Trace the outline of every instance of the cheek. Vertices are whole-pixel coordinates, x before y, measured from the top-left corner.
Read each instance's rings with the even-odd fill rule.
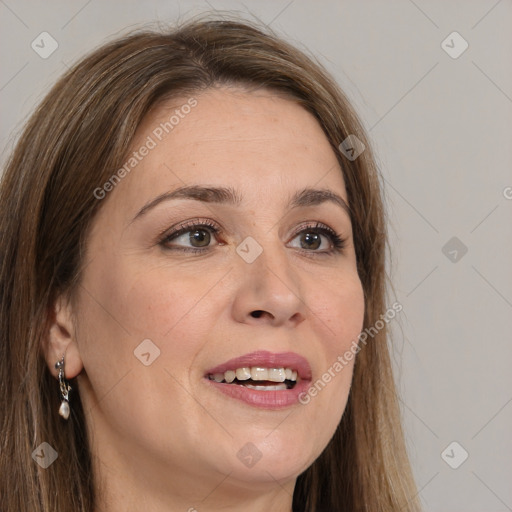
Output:
[[[143,341],[148,339],[157,346],[163,359],[182,360],[184,368],[188,367],[195,351],[194,339],[200,339],[207,327],[200,317],[197,306],[212,284],[212,279],[207,276],[203,279],[166,270],[156,266],[141,265],[131,260],[119,258],[113,265],[103,261],[101,265],[91,265],[84,277],[79,311],[80,349],[84,365],[92,381],[96,373],[119,374],[131,368],[137,368],[140,364],[134,353]],[[184,333],[190,343],[183,343]]]
[[[321,337],[323,358],[322,365],[318,367],[312,383],[302,403],[306,405],[314,415],[321,414],[323,425],[318,431],[320,443],[326,443],[334,433],[344,411],[350,390],[354,363],[356,358],[357,342],[363,326],[365,306],[363,289],[357,274],[348,274],[333,283],[320,294],[311,295],[308,305],[312,314],[311,318],[316,331],[323,333]]]
[[[334,359],[350,347],[351,343],[356,342],[363,326],[365,306],[363,289],[357,274],[346,274],[339,279],[326,282],[322,292],[311,294],[307,304],[312,314],[312,321],[317,323],[317,328],[322,329],[327,350]]]
[[[91,272],[87,285],[91,292],[84,297],[83,334],[84,344],[80,348],[86,371],[96,396],[108,395],[103,405],[120,418],[136,410],[138,415],[143,412],[150,415],[155,402],[167,403],[172,395],[175,409],[186,411],[189,407],[183,387],[191,389],[197,357],[210,338],[219,315],[220,304],[226,302],[218,297],[220,286],[216,287],[225,272],[212,271],[202,274],[187,272],[164,265],[141,265],[137,261],[119,262],[111,271],[99,271]],[[144,366],[144,358],[150,362],[148,366]],[[110,388],[115,389],[116,393],[109,393]]]
[[[186,414],[196,405],[184,388],[190,388],[190,369],[194,367],[195,358],[207,341],[216,317],[212,309],[217,303],[213,300],[215,285],[223,275],[210,272],[203,276],[155,266],[140,266],[119,262],[114,266],[91,267],[88,275],[84,277],[84,292],[81,297],[79,326],[80,350],[90,387],[88,393],[90,400],[86,405],[95,409],[95,413],[102,413],[114,428],[128,432],[135,438],[146,435],[148,430],[147,417],[155,418],[155,425],[173,425],[175,430],[184,429],[190,431],[197,427],[197,417],[192,410],[190,422]],[[153,344],[143,350],[151,359],[158,353],[155,361],[146,367],[137,357],[141,341],[150,339]],[[150,429],[152,436],[165,442],[165,433],[156,426]],[[181,411],[170,414],[172,396],[172,411]]]
[[[226,270],[211,269],[207,272],[198,273],[162,266],[145,270],[137,276],[133,277],[128,291],[122,301],[122,306],[125,310],[124,314],[136,320],[131,329],[140,336],[149,337],[162,346],[162,355],[168,354],[172,360],[181,359],[189,369],[193,358],[206,342],[219,316],[221,308],[226,306],[226,298],[222,296],[223,283],[222,278]]]
[[[183,272],[178,268],[169,269],[166,265],[142,265],[135,261],[119,261],[114,265],[110,266],[111,270],[97,268],[92,271],[88,280],[89,296],[85,300],[93,299],[100,314],[98,319],[103,323],[100,330],[108,330],[115,329],[125,333],[121,337],[126,338],[127,334],[134,343],[138,339],[153,338],[162,341],[186,323],[189,328],[201,327],[203,322],[191,321],[200,310],[197,306],[219,279],[213,272],[199,274],[188,272]],[[91,310],[96,309],[93,303]]]

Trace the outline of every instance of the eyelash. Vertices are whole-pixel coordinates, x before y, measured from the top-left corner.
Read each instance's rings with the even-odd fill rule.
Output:
[[[203,248],[185,247],[178,246],[170,247],[166,244],[186,233],[193,231],[200,230],[210,231],[217,240],[221,230],[218,225],[209,220],[204,220],[194,219],[178,226],[175,230],[165,235],[158,244],[168,250],[176,250],[181,252],[194,253],[203,253],[209,250],[209,246]],[[309,231],[326,236],[332,244],[332,248],[328,250],[319,251],[304,249],[301,251],[316,255],[330,255],[342,252],[346,245],[346,239],[337,234],[335,231],[328,226],[320,222],[308,223],[301,225],[297,231],[293,235],[292,240],[302,233]]]

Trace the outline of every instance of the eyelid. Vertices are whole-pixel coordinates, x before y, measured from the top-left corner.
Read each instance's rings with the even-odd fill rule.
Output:
[[[299,226],[295,228],[293,237],[305,230],[310,229],[324,229],[335,234],[336,234],[335,230],[326,224],[323,223],[319,221],[304,221],[306,222],[302,222]]]
[[[202,218],[194,218],[186,221],[180,222],[170,227],[165,229],[159,236],[159,238],[165,240],[172,236],[177,236],[181,233],[194,228],[201,227],[206,227],[210,229],[215,233],[222,232],[222,227],[218,223],[210,219]]]

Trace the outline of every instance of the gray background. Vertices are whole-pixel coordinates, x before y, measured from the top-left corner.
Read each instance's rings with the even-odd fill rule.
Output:
[[[57,77],[85,52],[139,24],[158,21],[166,23],[212,9],[233,10],[248,18],[257,17],[289,40],[318,57],[348,93],[369,132],[384,176],[392,248],[391,275],[395,285],[394,296],[405,308],[394,323],[394,355],[407,440],[421,498],[427,511],[495,512],[512,510],[512,435],[512,393],[510,365],[512,352],[512,187],[512,106],[512,1],[389,0],[373,1],[190,1],[28,1],[0,0],[1,66],[0,91],[2,163],[12,147],[25,120]],[[30,46],[42,31],[49,32],[59,45],[53,54],[44,60]],[[449,56],[440,44],[455,30],[468,42],[469,48],[456,59]],[[446,42],[455,52],[462,46],[453,36]],[[470,456],[456,470],[451,467],[461,463],[464,449]],[[454,440],[460,445],[443,452]]]

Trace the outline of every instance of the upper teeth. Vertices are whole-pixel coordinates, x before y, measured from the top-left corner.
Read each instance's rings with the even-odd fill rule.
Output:
[[[252,367],[242,367],[235,370],[229,370],[223,373],[217,373],[213,374],[213,380],[220,383],[224,381],[230,383],[236,379],[241,381],[250,379],[255,380],[278,382],[283,382],[286,380],[297,381],[297,371],[290,368],[274,368]]]

